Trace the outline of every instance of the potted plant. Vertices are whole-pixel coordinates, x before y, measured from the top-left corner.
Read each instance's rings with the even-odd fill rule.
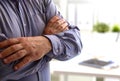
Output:
[[[112,30],[112,32],[120,32],[120,26],[118,24],[114,24],[116,25],[113,25]]]
[[[93,31],[99,32],[100,33],[104,33],[109,31],[110,29],[108,24],[107,26],[107,24],[103,22],[100,22],[96,23],[93,27]]]

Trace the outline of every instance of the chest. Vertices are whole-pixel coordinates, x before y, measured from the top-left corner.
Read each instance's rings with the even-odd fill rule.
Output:
[[[19,3],[18,1],[16,5],[16,3],[14,4],[13,2],[7,1],[2,2],[3,6],[2,4],[3,8],[2,6],[3,9],[1,9],[2,11],[2,19],[1,17],[2,21],[2,29],[4,33],[8,32],[8,29],[12,31],[9,33],[14,33],[12,34],[16,33],[20,36],[35,36],[40,35],[42,34],[46,23],[45,12],[45,7],[42,2],[38,2],[37,0],[19,0]],[[16,31],[18,32],[15,32]]]

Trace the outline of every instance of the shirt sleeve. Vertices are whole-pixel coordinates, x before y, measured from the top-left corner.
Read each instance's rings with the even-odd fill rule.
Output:
[[[7,65],[3,64],[1,60],[0,61],[0,81],[5,81],[10,79],[13,80],[17,80],[19,79],[27,76],[42,70],[48,63],[51,59],[52,58],[58,59],[61,60],[66,60],[71,58],[77,55],[81,52],[82,45],[80,35],[79,31],[80,32],[76,26],[69,25],[70,30],[56,34],[52,35],[45,35],[45,37],[47,37],[50,41],[52,45],[53,49],[43,58],[37,61],[33,62],[32,63],[27,65],[23,68],[17,71],[15,71],[14,72],[13,67],[18,61],[12,63]],[[46,24],[53,16],[58,15],[61,17],[62,17],[58,11],[57,11],[56,7],[52,1],[53,0],[43,0],[46,6],[46,12],[45,10],[46,20]],[[0,32],[0,37],[1,41],[7,39],[5,35],[1,33]],[[10,31],[9,32],[12,32],[13,34],[16,32]],[[0,25],[2,22],[0,20]],[[8,32],[8,31],[5,33],[9,34]],[[19,33],[17,32],[18,34],[17,35],[19,36]],[[7,25],[6,28],[8,28]],[[13,28],[12,25],[11,27]],[[0,19],[1,20],[3,18]]]
[[[52,45],[52,49],[50,53],[47,54],[47,56],[51,57],[49,58],[54,58],[60,60],[67,60],[72,58],[78,55],[79,54],[80,54],[82,48],[82,44],[81,40],[80,31],[77,26],[76,26],[69,24],[69,30],[56,34],[52,35],[45,35],[50,41]],[[57,11],[56,7],[51,0],[45,0],[46,2],[46,6],[47,4],[46,9],[46,13],[47,21],[48,23],[49,19],[55,15],[57,15],[61,17],[62,17],[59,11]]]

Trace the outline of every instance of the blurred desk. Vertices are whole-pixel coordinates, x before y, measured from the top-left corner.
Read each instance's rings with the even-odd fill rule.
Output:
[[[71,75],[78,75],[93,76],[97,77],[110,78],[117,78],[118,80],[117,81],[120,81],[120,67],[112,69],[99,69],[95,68],[82,65],[77,64],[79,63],[79,62],[84,60],[90,57],[86,56],[82,57],[82,55],[79,56],[74,58],[74,59],[67,61],[51,61],[50,65],[51,69],[51,73],[53,73],[66,76],[73,74]],[[67,81],[67,79],[63,79],[65,80],[60,80],[63,81]],[[65,76],[64,78],[66,78]],[[113,80],[115,81],[117,80]]]

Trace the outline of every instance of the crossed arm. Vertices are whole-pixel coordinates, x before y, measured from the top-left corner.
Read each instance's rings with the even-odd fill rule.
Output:
[[[51,19],[50,20],[47,25],[44,31],[44,34],[50,34],[48,35],[53,34],[63,32],[63,31],[68,30],[68,24],[65,19],[61,18],[57,16],[55,16]]]
[[[40,59],[45,55],[51,50],[52,50],[52,47],[50,42],[46,37],[42,36],[37,36],[35,37],[26,37],[14,38],[6,40],[2,42],[0,42],[0,47],[1,49],[5,48],[7,48],[3,50],[0,54],[0,58],[3,59],[3,60],[5,64],[9,64],[10,63],[17,60],[22,59],[19,63],[15,65],[14,69],[17,70],[29,63]],[[45,28],[43,35],[44,35],[48,34],[47,35],[60,33],[60,32],[68,30],[68,24],[64,19],[57,17],[59,16],[54,16],[48,23]]]

